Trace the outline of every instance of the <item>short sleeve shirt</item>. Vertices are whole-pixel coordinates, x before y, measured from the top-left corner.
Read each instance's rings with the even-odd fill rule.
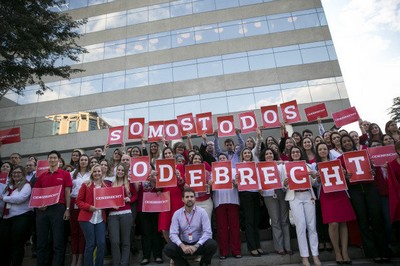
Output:
[[[72,181],[69,173],[66,171],[59,169],[58,169],[52,173],[49,171],[42,174],[38,177],[34,187],[37,188],[41,188],[52,187],[61,185],[62,187],[59,200],[59,203],[64,204],[65,204],[65,188],[68,187],[72,187]]]

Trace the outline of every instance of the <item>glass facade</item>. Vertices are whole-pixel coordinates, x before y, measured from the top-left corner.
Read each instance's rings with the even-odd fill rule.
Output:
[[[191,112],[194,115],[205,112],[211,112],[215,115],[258,109],[263,106],[274,105],[293,100],[297,100],[298,104],[319,102],[323,101],[344,99],[348,98],[342,77],[334,77],[325,79],[307,80],[296,82],[254,87],[225,91],[165,99],[118,106],[105,107],[94,110],[75,110],[86,113],[95,113],[106,125],[113,126],[127,125],[129,118],[138,117],[144,117],[146,122],[151,121],[174,119],[176,116]],[[54,124],[58,124],[49,117],[45,118],[42,117],[28,121],[16,121],[12,126],[21,126],[22,138],[31,138],[56,135],[58,131],[54,130]],[[10,127],[10,124],[6,124],[0,123],[0,129]],[[99,129],[92,126],[89,130]],[[70,134],[77,130],[70,130]]]
[[[300,29],[318,27],[327,25],[325,16],[322,8],[310,9],[268,16],[250,18],[200,26],[155,33],[147,35],[94,44],[86,46],[88,53],[81,56],[80,63],[87,63],[107,59],[168,49],[189,46],[199,44],[263,35]],[[58,65],[75,63],[75,62],[64,60],[59,60]]]
[[[48,92],[43,95],[36,95],[37,86],[32,86],[28,87],[24,96],[18,96],[17,103],[22,105],[36,102],[40,102],[105,92],[142,87],[146,86],[215,76],[260,70],[271,69],[279,67],[292,66],[326,61],[337,60],[332,41],[317,42],[244,52],[182,61],[139,68],[137,68],[74,79],[67,81],[66,80],[45,84],[53,90]],[[5,96],[15,97],[12,93]]]

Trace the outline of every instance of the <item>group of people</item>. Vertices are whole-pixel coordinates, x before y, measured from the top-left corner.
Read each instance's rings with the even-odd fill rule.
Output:
[[[325,248],[334,250],[335,259],[338,264],[352,264],[347,250],[349,237],[348,222],[357,220],[365,255],[380,264],[390,261],[389,245],[396,241],[396,224],[400,219],[399,199],[400,194],[400,132],[394,120],[387,122],[384,134],[377,124],[359,120],[361,134],[333,128],[325,131],[319,121],[319,134],[315,136],[309,129],[289,135],[284,124],[280,129],[280,140],[270,135],[264,140],[261,130],[257,128],[255,138],[249,137],[244,140],[239,129],[236,130],[236,146],[233,138],[223,140],[224,150],[221,149],[217,130],[210,141],[206,135],[202,135],[200,146],[193,145],[191,136],[187,135],[187,143],[181,141],[171,144],[166,141],[147,143],[143,139],[140,146],[115,148],[110,159],[106,159],[109,146],[97,147],[90,156],[77,149],[72,151],[70,163],[66,164],[57,151],[48,152],[49,170],[39,176],[35,174],[37,159],[33,156],[28,157],[25,166],[21,166],[21,154],[11,153],[10,161],[2,162],[0,171],[7,176],[6,184],[0,183],[0,246],[4,265],[22,265],[26,240],[31,236],[37,257],[37,265],[63,265],[67,240],[65,221],[69,221],[72,259],[71,265],[103,265],[106,251],[106,236],[108,234],[113,265],[129,265],[130,253],[135,253],[135,232],[141,234],[142,256],[141,265],[149,264],[152,256],[156,263],[163,263],[163,251],[170,259],[170,265],[188,265],[187,256],[194,255],[201,265],[209,265],[214,254],[218,248],[220,261],[231,255],[239,260],[242,256],[240,233],[241,227],[245,232],[248,253],[252,256],[258,257],[267,253],[261,249],[259,231],[261,202],[266,206],[270,218],[275,252],[283,256],[293,254],[290,238],[291,221],[295,226],[299,250],[303,265],[309,265],[310,250],[314,265],[320,265],[319,250]],[[341,160],[347,181],[355,174],[346,171],[342,154],[348,152],[384,145],[395,145],[398,158],[382,166],[374,166],[371,170],[375,180],[349,183],[347,191],[326,193],[321,185],[321,178],[318,173],[318,163],[337,159]],[[276,161],[283,187],[279,189],[263,191],[258,190],[238,191],[236,180],[241,178],[234,168],[238,162]],[[306,161],[313,189],[291,190],[288,185],[288,175],[284,166],[286,161]],[[231,161],[233,169],[233,189],[211,191],[211,167],[213,162]],[[94,189],[102,187],[121,187],[124,192],[124,206],[107,209],[97,209],[94,205]],[[154,165],[158,159],[175,159],[177,182],[172,188],[156,188],[157,172]],[[62,186],[58,204],[32,209],[29,204],[32,188],[44,188]],[[207,192],[195,192],[185,182],[185,166],[192,164],[204,164],[206,170]],[[157,193],[166,191],[170,192],[170,212],[143,212],[142,207],[144,193]],[[130,159],[149,155],[152,168],[145,182],[130,182]],[[215,228],[213,229],[212,215],[215,215]]]

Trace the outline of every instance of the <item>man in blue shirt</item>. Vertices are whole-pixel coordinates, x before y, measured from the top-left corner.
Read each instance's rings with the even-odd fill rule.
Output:
[[[190,188],[185,188],[182,193],[182,199],[184,203],[184,207],[176,211],[173,216],[170,231],[170,236],[171,242],[164,247],[164,253],[173,260],[177,266],[185,266],[190,265],[186,260],[184,256],[187,255],[203,255],[199,266],[210,265],[212,257],[216,252],[217,248],[217,243],[212,238],[211,224],[207,214],[203,208],[195,206],[195,192]]]

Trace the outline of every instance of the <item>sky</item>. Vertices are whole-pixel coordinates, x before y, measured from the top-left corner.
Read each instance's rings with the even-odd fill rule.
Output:
[[[361,118],[378,124],[384,132],[385,123],[390,119],[388,112],[393,103],[393,98],[400,96],[400,0],[321,0],[324,8],[347,90],[351,105],[355,106]],[[354,123],[343,127],[348,130],[358,130],[358,124]]]

